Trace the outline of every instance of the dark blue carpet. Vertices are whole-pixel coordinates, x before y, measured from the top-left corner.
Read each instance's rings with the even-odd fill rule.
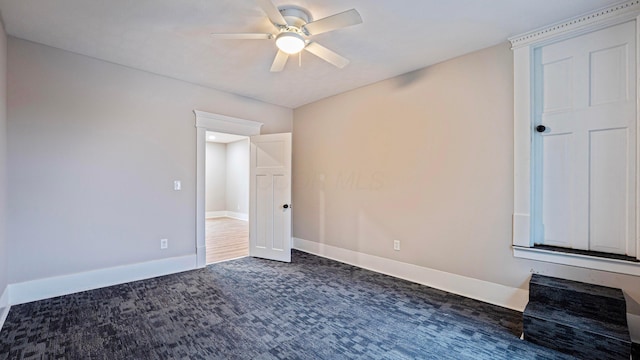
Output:
[[[55,298],[12,307],[0,337],[0,359],[570,359],[565,355],[518,339],[522,329],[522,313],[513,311],[300,252],[294,251],[292,264],[249,258],[211,265],[203,269]]]

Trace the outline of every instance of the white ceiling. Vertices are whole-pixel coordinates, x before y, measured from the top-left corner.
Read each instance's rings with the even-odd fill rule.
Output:
[[[206,134],[206,141],[209,142],[220,143],[224,143],[224,144],[238,141],[243,140],[249,137],[232,134],[223,133],[207,131]]]
[[[363,24],[315,36],[313,40],[352,60],[342,71],[304,51],[300,68],[296,58],[291,58],[282,73],[270,73],[269,69],[276,52],[273,40],[213,40],[209,34],[213,32],[272,32],[273,28],[255,0],[0,0],[0,8],[8,33],[14,36],[81,54],[291,108],[427,66],[454,57],[506,41],[508,37],[618,2],[614,0],[275,0],[276,6],[293,5],[305,7],[316,20],[354,7],[362,14]]]

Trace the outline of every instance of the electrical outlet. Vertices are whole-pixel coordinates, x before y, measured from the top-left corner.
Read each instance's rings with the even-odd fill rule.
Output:
[[[179,180],[175,180],[174,183],[174,190],[176,191],[180,191],[181,189],[181,181]]]
[[[399,251],[400,249],[400,240],[394,240],[393,244],[393,248],[395,251]]]
[[[160,242],[160,249],[167,249],[168,247],[168,239],[161,239]]]

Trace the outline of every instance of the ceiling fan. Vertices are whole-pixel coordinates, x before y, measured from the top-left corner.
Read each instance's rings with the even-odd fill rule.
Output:
[[[308,39],[311,36],[362,23],[362,19],[357,10],[353,9],[339,13],[314,21],[308,11],[300,7],[294,6],[286,6],[279,8],[269,0],[257,0],[260,6],[264,10],[272,24],[277,28],[276,33],[215,33],[211,35],[216,38],[223,39],[275,40],[278,51],[272,64],[270,72],[278,72],[283,70],[290,55],[297,54],[305,50],[339,68],[343,68],[348,64],[349,60],[319,44]]]

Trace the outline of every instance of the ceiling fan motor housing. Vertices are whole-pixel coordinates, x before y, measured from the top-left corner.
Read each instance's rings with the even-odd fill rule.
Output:
[[[290,6],[289,6],[278,9],[286,21],[288,26],[297,28],[299,31],[302,26],[310,22],[312,19],[309,13],[304,9],[300,7]]]

